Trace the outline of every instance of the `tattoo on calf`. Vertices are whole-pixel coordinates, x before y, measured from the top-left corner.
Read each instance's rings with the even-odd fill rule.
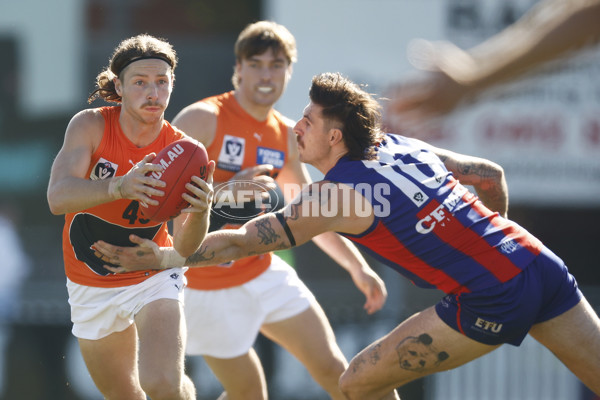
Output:
[[[411,371],[417,372],[421,372],[427,369],[435,367],[445,360],[449,358],[448,352],[442,351],[438,351],[433,344],[433,339],[429,334],[423,333],[417,337],[413,336],[409,336],[402,340],[396,347],[396,351],[398,358],[400,368]]]

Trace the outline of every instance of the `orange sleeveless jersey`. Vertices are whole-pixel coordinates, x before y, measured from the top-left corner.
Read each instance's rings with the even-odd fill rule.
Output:
[[[157,271],[140,271],[114,275],[103,268],[104,263],[96,257],[90,247],[95,241],[101,239],[109,243],[124,246],[132,246],[128,238],[130,232],[152,240],[162,246],[172,246],[172,239],[168,232],[167,223],[158,224],[141,217],[139,202],[126,199],[121,199],[109,203],[105,203],[82,211],[66,214],[63,232],[63,251],[66,275],[71,281],[83,285],[97,287],[118,287],[136,284],[157,273]],[[94,153],[86,175],[90,180],[103,179],[124,175],[147,154],[153,152],[157,153],[168,144],[183,137],[184,133],[165,122],[157,139],[147,147],[139,148],[126,138],[120,127],[119,118],[121,107],[101,107],[100,110],[105,120],[104,133],[99,147]]]
[[[215,138],[207,150],[210,159],[215,161],[217,165],[214,175],[214,183],[226,182],[237,172],[243,169],[261,164],[270,164],[274,166],[274,172],[278,173],[283,166],[287,152],[288,128],[279,112],[272,110],[265,121],[258,121],[248,114],[239,104],[232,91],[200,101],[212,104],[216,107],[217,119],[217,128]],[[248,257],[230,263],[226,266],[217,266],[198,268],[191,268],[185,273],[188,280],[188,287],[201,290],[213,290],[238,286],[255,278],[265,271],[271,263],[271,253],[257,256]],[[227,225],[229,229],[237,226]]]

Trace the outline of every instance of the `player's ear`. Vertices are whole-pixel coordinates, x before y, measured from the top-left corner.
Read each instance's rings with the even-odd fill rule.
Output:
[[[114,88],[115,86],[115,91],[118,95],[122,97],[122,84],[119,78],[118,77],[114,77],[116,78],[113,78]]]
[[[343,140],[343,134],[340,128],[331,128],[328,133],[328,137],[329,143],[332,146],[337,144],[341,141]]]

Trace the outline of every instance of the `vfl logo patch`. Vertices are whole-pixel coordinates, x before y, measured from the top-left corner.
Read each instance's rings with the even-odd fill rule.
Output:
[[[285,156],[283,151],[281,151],[264,147],[257,147],[257,164],[269,164],[276,168],[281,169],[284,164],[284,160]]]
[[[229,171],[237,172],[241,170],[241,167],[244,160],[245,146],[245,139],[225,134],[223,143],[217,162],[217,168],[223,169]]]
[[[92,170],[90,174],[90,179],[92,180],[107,179],[115,176],[116,172],[118,168],[118,165],[107,160],[103,158],[100,158],[97,164]]]
[[[425,199],[425,197],[423,193],[422,192],[418,192],[414,194],[413,199],[417,202],[423,202]]]
[[[227,155],[233,158],[239,157],[244,146],[237,142],[233,141],[228,141],[225,146],[226,152]]]

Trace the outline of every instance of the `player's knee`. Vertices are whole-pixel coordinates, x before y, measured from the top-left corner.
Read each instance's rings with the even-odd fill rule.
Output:
[[[268,399],[268,395],[267,388],[261,385],[249,384],[235,387],[230,386],[225,388],[226,389],[217,400],[264,400]]]
[[[338,383],[339,389],[348,400],[362,400],[368,398],[379,398],[375,396],[379,389],[368,377],[361,373],[361,369],[351,362],[349,366],[341,376]]]
[[[183,390],[183,385],[181,377],[168,371],[161,371],[155,374],[140,376],[140,382],[144,391],[151,399],[156,400],[178,398],[180,398]]]
[[[326,365],[323,372],[329,375],[337,381],[344,372],[347,366],[347,363],[345,359],[340,357],[332,357]]]
[[[347,399],[358,399],[357,387],[356,381],[349,372],[349,370],[347,370],[340,376],[338,384],[340,391],[345,395]]]
[[[119,399],[123,398],[130,399],[145,399],[146,395],[140,387],[136,387],[132,385],[128,385],[124,386],[115,385],[111,387],[98,387],[104,398],[109,399]]]
[[[335,355],[321,360],[316,369],[311,369],[312,374],[319,377],[318,379],[322,385],[327,386],[331,390],[337,391],[338,384],[340,377],[346,369],[347,365],[345,358],[335,356]]]

